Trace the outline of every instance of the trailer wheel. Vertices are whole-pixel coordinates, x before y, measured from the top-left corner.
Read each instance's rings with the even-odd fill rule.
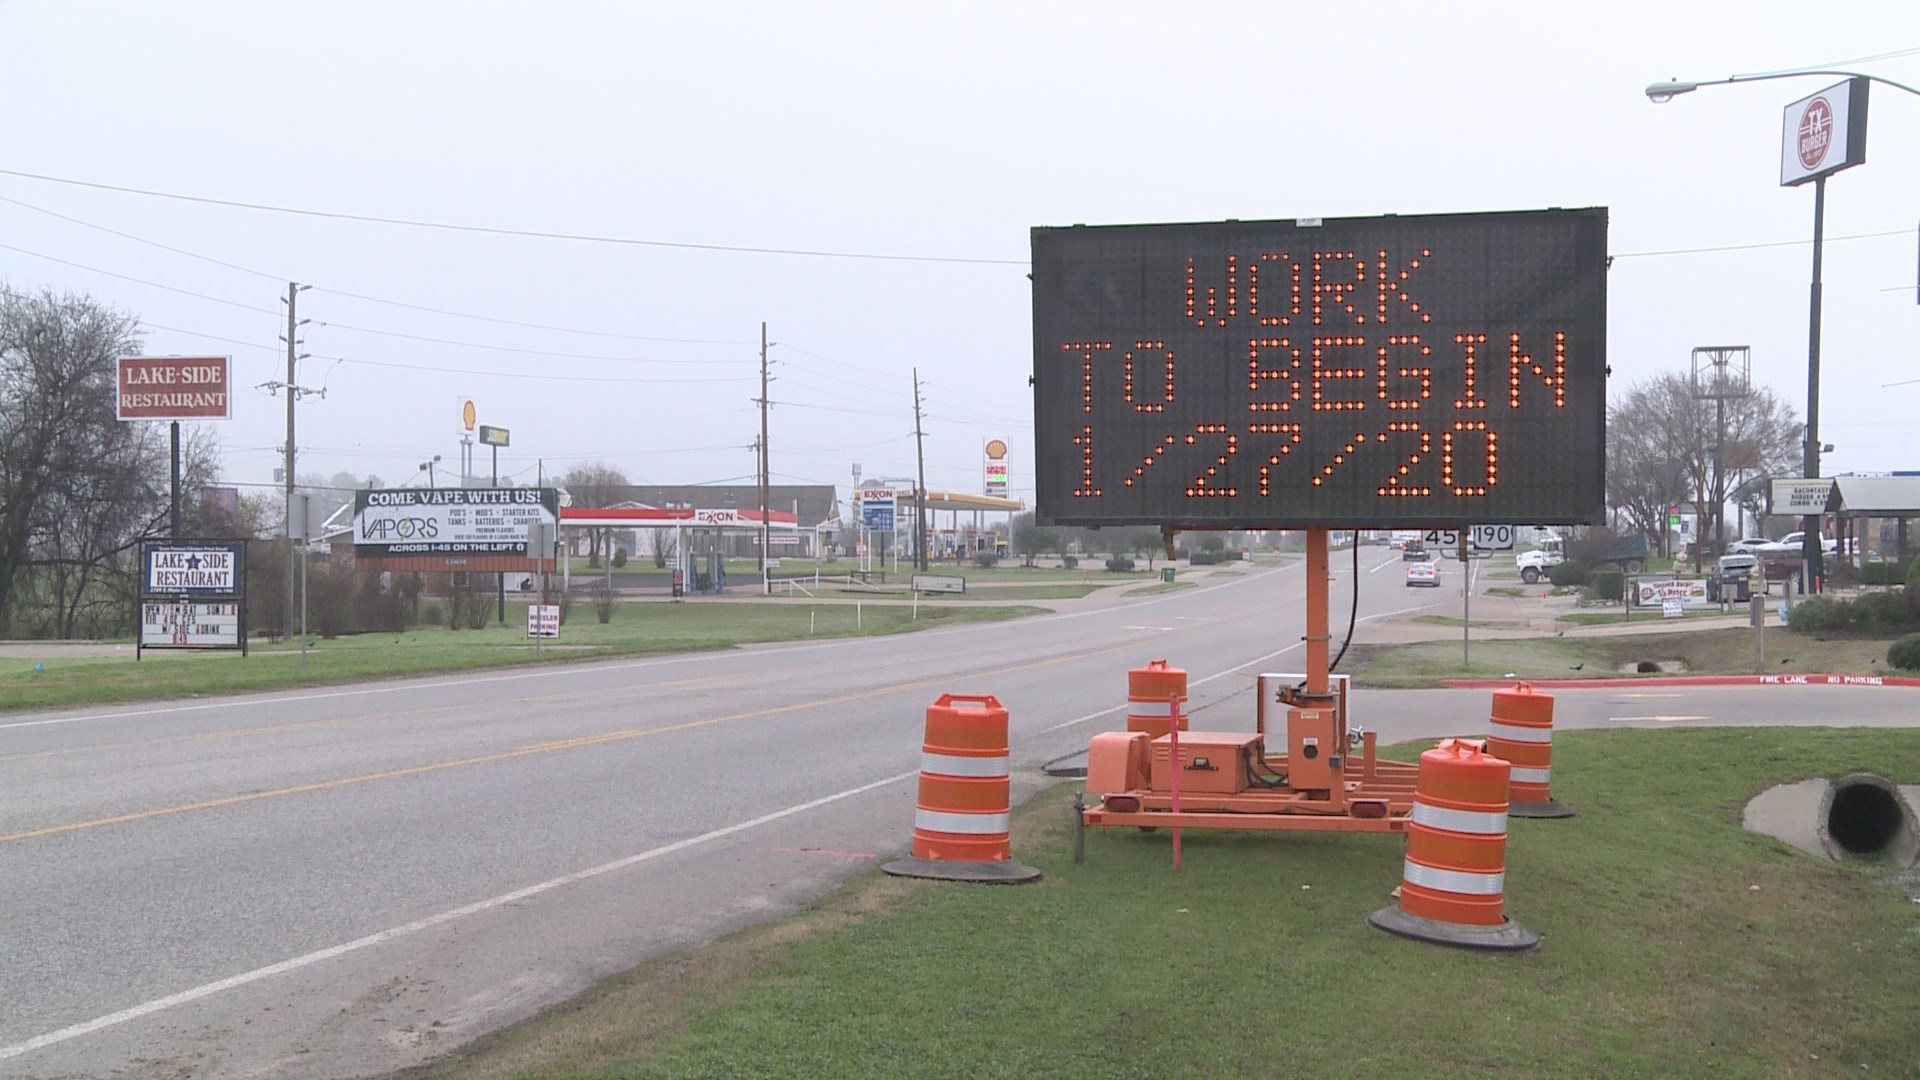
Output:
[[[1643,568],[1643,564],[1641,560],[1637,559],[1629,559],[1624,565],[1626,573],[1640,573]]]

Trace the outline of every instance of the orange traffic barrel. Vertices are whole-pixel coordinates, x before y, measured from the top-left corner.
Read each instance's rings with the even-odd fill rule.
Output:
[[[1537,946],[1539,938],[1504,915],[1505,856],[1510,766],[1476,741],[1449,739],[1420,755],[1398,906],[1377,911],[1367,919],[1375,927],[1415,939],[1479,949],[1518,950]]]
[[[1127,711],[1128,717],[1127,731],[1146,732],[1151,739],[1166,735],[1176,721],[1181,731],[1188,730],[1188,718],[1184,711],[1188,688],[1188,674],[1184,669],[1171,667],[1166,659],[1154,659],[1145,666],[1129,670]]]
[[[1574,810],[1554,800],[1550,792],[1554,697],[1534,691],[1530,685],[1522,681],[1510,689],[1495,691],[1489,720],[1488,751],[1512,764],[1510,816],[1533,818],[1560,818],[1573,816]]]
[[[1039,872],[1012,861],[1010,851],[1009,712],[991,695],[944,694],[927,709],[910,857],[883,865],[888,874],[949,880],[1020,882],[1039,878]]]

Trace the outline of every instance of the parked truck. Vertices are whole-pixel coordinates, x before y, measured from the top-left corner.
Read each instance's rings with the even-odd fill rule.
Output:
[[[1543,539],[1539,548],[1523,552],[1516,557],[1516,565],[1523,581],[1532,585],[1547,575],[1550,568],[1565,561],[1564,541],[1556,537]],[[1645,537],[1639,533],[1620,538],[1597,562],[1597,566],[1613,566],[1627,573],[1637,573],[1642,570],[1649,555],[1649,548]]]

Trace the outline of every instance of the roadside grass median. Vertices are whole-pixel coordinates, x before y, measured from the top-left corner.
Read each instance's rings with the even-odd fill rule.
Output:
[[[1184,831],[1184,869],[1173,872],[1167,831],[1091,830],[1084,865],[1071,862],[1070,785],[1047,790],[1014,816],[1013,853],[1046,877],[1021,888],[901,880],[865,873],[798,916],[745,930],[711,946],[647,964],[412,1076],[413,1080],[667,1080],[673,1078],[1247,1077],[1284,1075],[1421,1080],[1506,1076],[1561,1080],[1621,1077],[1913,1076],[1920,1067],[1920,1031],[1911,1022],[1920,991],[1920,909],[1887,863],[1829,863],[1739,827],[1744,801],[1775,783],[1872,767],[1891,778],[1920,778],[1920,732],[1882,729],[1684,728],[1556,733],[1554,794],[1580,811],[1572,820],[1510,822],[1506,854],[1505,913],[1543,938],[1540,950],[1515,956],[1456,950],[1388,936],[1363,922],[1400,882],[1405,839],[1382,835]],[[1428,743],[1387,748],[1385,755],[1409,761]]]
[[[1354,677],[1354,686],[1374,688],[1417,688],[1441,686],[1446,679],[1514,677],[1533,680],[1617,677],[1624,681],[1645,675],[1619,670],[1647,661],[1668,666],[1661,674],[1723,675],[1755,673],[1752,628],[1735,627],[1635,635],[1583,636],[1571,634],[1550,637],[1474,640],[1469,645],[1470,666],[1461,664],[1462,644],[1455,640],[1396,645],[1355,645],[1344,666]],[[1771,626],[1765,630],[1766,674],[1808,673],[1889,674],[1885,656],[1890,639],[1822,640]]]
[[[246,658],[235,651],[205,652],[150,650],[136,663],[130,648],[125,656],[52,660],[0,659],[0,711],[196,697],[353,682],[389,677],[452,673],[527,664],[722,649],[745,644],[814,638],[882,635],[1041,613],[1044,609],[1021,605],[920,605],[917,615],[910,605],[803,604],[727,601],[674,604],[620,604],[609,623],[599,623],[590,604],[575,603],[557,640],[542,640],[538,654],[524,627],[525,605],[509,605],[510,623],[471,631],[421,625],[399,632],[370,632],[325,639],[311,635],[302,672],[298,639],[272,645],[253,643]]]
[[[1744,617],[1749,615],[1747,604],[1732,604],[1726,612],[1715,609],[1686,609],[1679,617],[1666,617],[1660,607],[1621,608],[1608,611],[1579,611],[1558,615],[1554,621],[1575,625],[1605,625],[1632,622],[1645,622],[1658,623],[1713,618]]]

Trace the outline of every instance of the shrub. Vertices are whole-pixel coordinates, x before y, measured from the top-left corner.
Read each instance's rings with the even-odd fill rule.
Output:
[[[429,602],[422,607],[420,615],[420,621],[428,625],[438,627],[444,623],[446,614],[444,606],[437,602]]]
[[[1212,565],[1218,563],[1221,559],[1220,553],[1204,550],[1200,550],[1192,553],[1189,557],[1189,564],[1193,566]]]
[[[996,566],[1001,557],[994,551],[980,551],[975,553],[972,560],[975,566],[982,569],[990,569]]]
[[[1200,539],[1199,549],[1204,552],[1219,552],[1225,549],[1225,539],[1217,535],[1208,535]]]
[[[1135,570],[1135,563],[1132,558],[1121,556],[1117,556],[1107,560],[1105,564],[1106,569],[1111,572],[1131,572]]]
[[[1896,641],[1889,647],[1887,657],[1889,666],[1906,670],[1920,671],[1920,634],[1910,634]]]
[[[1852,624],[1865,628],[1892,630],[1904,628],[1914,623],[1914,614],[1903,589],[1890,591],[1866,593],[1851,602]]]
[[[596,615],[600,623],[605,624],[610,623],[614,610],[615,602],[613,590],[603,583],[594,589],[593,600]]]
[[[1592,572],[1591,566],[1582,560],[1570,558],[1548,569],[1548,577],[1551,584],[1558,587],[1566,587],[1583,586],[1587,583]]]
[[[616,549],[612,558],[612,567],[617,569],[625,566],[628,560],[628,556],[625,549]]]
[[[1062,561],[1064,567],[1070,569],[1077,568],[1079,560],[1077,556],[1070,554],[1063,554]]]
[[[1809,596],[1795,603],[1789,613],[1788,625],[1790,630],[1801,633],[1829,632],[1846,628],[1852,620],[1852,605],[1849,601],[1839,600],[1824,596]]]
[[[1624,589],[1625,573],[1618,568],[1606,567],[1593,572],[1592,583],[1595,594],[1600,600],[1619,601],[1624,597]]]

